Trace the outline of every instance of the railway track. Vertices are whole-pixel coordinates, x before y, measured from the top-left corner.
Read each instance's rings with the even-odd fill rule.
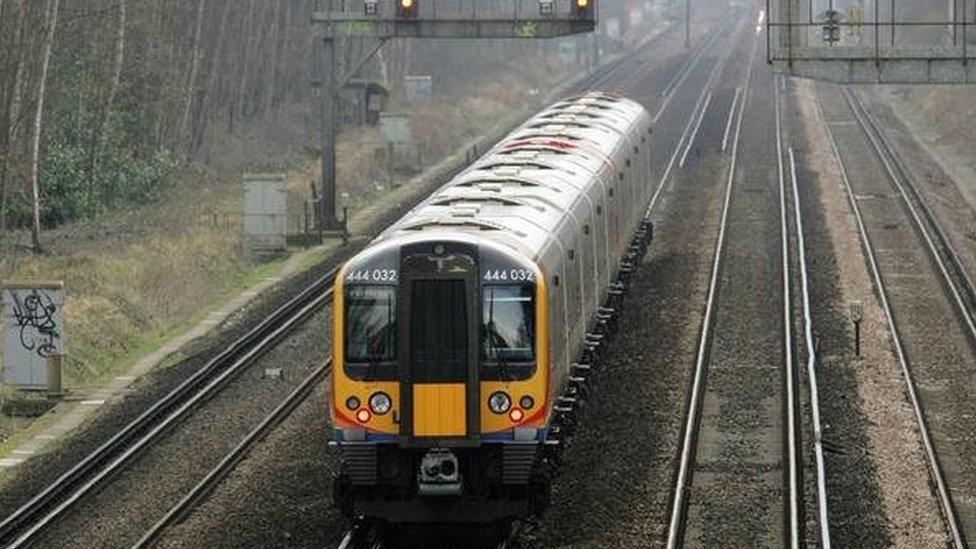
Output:
[[[884,133],[856,91],[842,87],[840,100],[834,101],[831,117],[827,116],[824,96],[819,97],[819,108],[827,130],[827,136],[857,224],[859,236],[886,321],[921,440],[931,484],[953,548],[963,548],[976,534],[976,461],[971,434],[976,422],[971,396],[976,387],[976,338],[972,282],[950,241],[926,203],[918,186],[901,164]],[[884,174],[885,178],[865,177],[866,172]],[[939,326],[935,331],[926,326]]]
[[[803,370],[793,361],[795,350],[802,346],[806,355],[805,367],[812,434],[814,484],[816,488],[818,539],[821,548],[830,549],[831,544],[826,483],[826,470],[817,373],[818,360],[810,300],[811,293],[806,255],[807,247],[797,177],[797,166],[794,150],[785,143],[782,119],[782,97],[786,79],[780,75],[775,83],[775,100],[777,165],[781,206],[781,230],[784,307],[784,322],[786,369],[788,432],[787,451],[789,495],[789,543],[792,548],[806,545],[808,540],[801,539],[804,495],[801,490],[804,465],[802,457],[801,406],[797,398]],[[801,324],[803,333],[802,343],[794,336],[794,309],[792,298],[794,288],[799,295]],[[795,257],[796,268],[792,268],[791,257]],[[800,283],[796,288],[793,282],[797,277]]]
[[[0,541],[11,547],[23,546],[32,542],[53,523],[76,507],[88,495],[96,491],[148,447],[159,440],[204,402],[215,395],[232,379],[257,358],[275,346],[280,340],[327,303],[331,296],[331,285],[338,270],[333,269],[315,281],[210,360],[199,370],[125,426],[93,452],[88,455],[8,516],[0,524]]]
[[[798,349],[805,348],[813,431],[813,466],[817,489],[819,536],[822,547],[830,547],[822,439],[804,238],[793,151],[784,146],[779,81],[760,74],[761,83],[754,83],[754,48],[741,97],[738,88],[731,109],[739,108],[735,122],[730,118],[723,145],[731,144],[725,199],[715,249],[681,443],[667,539],[668,548],[683,546],[688,539],[704,545],[720,544],[739,545],[776,544],[798,547],[805,546],[801,405],[799,387],[802,377]],[[770,122],[761,121],[769,114],[757,112],[750,123],[749,148],[755,148],[775,132],[775,149],[767,152],[777,157],[775,174],[768,172],[764,158],[754,157],[742,168],[743,116],[750,102],[759,110],[771,104],[774,115]],[[780,276],[781,313],[779,330],[758,311],[751,311],[751,302],[763,302],[762,288],[751,287],[750,276],[764,281],[775,272]],[[763,198],[750,198],[745,192],[772,196],[775,191],[778,220],[771,225],[772,202],[764,209]],[[801,339],[794,329],[797,306],[791,299],[797,293],[803,329]],[[764,349],[753,352],[736,349],[739,340]],[[782,384],[763,387],[763,377],[781,377]],[[743,273],[743,265],[761,265],[755,272]],[[733,321],[732,308],[749,318]],[[751,509],[764,506],[758,517],[745,514]],[[773,97],[763,95],[769,79]],[[763,336],[751,333],[768,324]],[[778,342],[768,336],[771,332],[783,335]],[[768,450],[781,445],[781,456]],[[775,242],[763,235],[780,234]],[[757,328],[742,328],[742,324],[757,324]],[[704,454],[699,449],[703,441],[708,449]],[[728,517],[738,508],[742,515]],[[778,273],[771,265],[779,263]],[[751,231],[751,238],[741,231]]]
[[[688,522],[688,498],[692,485],[701,425],[704,394],[707,389],[707,377],[709,350],[715,329],[718,294],[725,257],[730,214],[739,150],[743,119],[748,100],[744,99],[736,118],[734,129],[719,230],[715,246],[704,312],[683,431],[668,530],[667,543],[668,549],[683,546]],[[745,97],[750,93],[756,48],[753,43],[753,53],[746,71]]]

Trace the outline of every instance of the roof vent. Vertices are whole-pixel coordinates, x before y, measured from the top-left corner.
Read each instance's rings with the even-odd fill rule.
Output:
[[[501,166],[496,166],[493,171],[494,175],[502,177],[510,176],[514,176],[518,175],[521,170],[521,168],[517,166],[507,165]]]
[[[481,207],[474,205],[464,205],[462,206],[458,205],[453,208],[451,212],[451,216],[458,218],[473,218],[477,216],[480,211]]]

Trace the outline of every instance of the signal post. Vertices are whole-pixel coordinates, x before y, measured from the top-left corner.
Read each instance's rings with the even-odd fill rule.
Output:
[[[344,229],[336,214],[336,166],[335,140],[339,104],[338,91],[378,50],[387,39],[400,37],[477,39],[506,38],[537,39],[561,36],[594,31],[597,19],[597,0],[500,0],[488,2],[481,0],[343,0],[340,9],[313,13],[313,22],[322,39],[320,68],[321,100],[320,132],[322,165],[322,179],[319,215],[320,227],[329,232],[338,232]],[[359,61],[347,75],[336,75],[336,41],[339,36],[351,34],[373,36],[379,44]]]

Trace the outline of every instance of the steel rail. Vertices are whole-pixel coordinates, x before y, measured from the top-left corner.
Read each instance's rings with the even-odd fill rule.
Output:
[[[784,367],[786,391],[787,455],[789,527],[789,546],[793,549],[800,549],[800,513],[802,505],[802,495],[800,487],[800,470],[798,454],[798,441],[795,368],[794,359],[793,310],[791,287],[790,239],[788,217],[786,180],[783,159],[783,140],[779,76],[773,79],[776,149],[780,202],[781,233],[782,287],[783,297]]]
[[[0,540],[10,540],[36,520],[60,498],[130,446],[137,437],[159,423],[166,414],[191,398],[205,388],[208,381],[225,370],[242,356],[252,356],[255,348],[263,349],[262,343],[266,337],[299,311],[318,294],[329,288],[338,270],[332,269],[308,286],[299,294],[274,311],[253,328],[233,342],[170,392],[121,429],[109,439],[8,516],[0,524]]]
[[[718,36],[717,33],[708,33],[712,35],[706,40],[696,44],[689,57],[660,92],[660,97],[665,98],[672,95],[672,91],[682,83],[686,78],[688,73],[694,68],[707,46],[715,42]]]
[[[889,302],[888,291],[878,265],[875,252],[868,235],[864,221],[832,130],[831,125],[824,114],[822,100],[818,99],[818,110],[824,123],[827,139],[837,164],[850,206],[854,214],[860,239],[892,338],[895,351],[906,385],[907,390],[922,440],[931,480],[935,484],[941,510],[955,548],[961,549],[965,547],[952,502],[945,484],[944,475],[932,441],[902,339]]]
[[[694,457],[700,418],[700,411],[704,382],[705,366],[712,334],[716,300],[725,246],[725,238],[738,155],[742,124],[747,103],[758,46],[758,41],[754,41],[747,72],[745,90],[741,107],[738,115],[732,148],[729,173],[718,235],[711,272],[704,317],[700,335],[694,374],[680,457],[678,473],[675,484],[667,543],[668,549],[674,549],[682,543],[686,507],[685,498],[691,475],[691,463]]]
[[[331,297],[332,289],[320,290],[336,274],[333,270],[290,301],[260,324],[261,330],[255,329],[248,333],[255,335],[245,340],[249,345],[221,363],[222,368],[215,368],[209,376],[200,379],[206,384],[197,390],[181,393],[182,401],[156,411],[152,422],[128,437],[129,445],[123,448],[113,447],[115,451],[104,455],[95,456],[93,463],[86,471],[87,480],[80,482],[86,477],[73,477],[70,485],[57,486],[57,495],[62,495],[71,488],[80,483],[76,490],[66,497],[46,514],[42,512],[52,505],[53,497],[48,499],[43,506],[32,505],[19,524],[24,525],[29,516],[31,521],[8,547],[21,547],[33,541],[56,520],[79,503],[88,494],[100,486],[132,459],[156,441],[171,428],[184,419],[204,401],[214,396],[220,389],[246,366],[270,349],[295,328],[325,304]],[[145,434],[138,436],[146,429],[150,429]],[[157,410],[155,404],[151,410]]]
[[[679,167],[684,168],[691,150],[694,144],[699,132],[705,116],[713,98],[713,94],[709,90],[704,105],[700,110],[700,113],[697,121],[687,142],[686,146],[679,162]]]
[[[880,127],[866,107],[861,97],[849,88],[844,87],[845,96],[864,131],[868,136],[877,154],[882,161],[891,181],[894,185],[911,215],[920,234],[924,239],[965,322],[974,344],[976,341],[976,289],[950,239],[918,189],[917,185],[897,158]],[[934,232],[934,237],[929,230],[930,226]]]
[[[720,72],[724,69],[731,54],[731,46],[721,58],[717,60],[709,74],[709,78],[701,90],[694,108],[673,151],[665,170],[659,180],[658,185],[650,201],[645,213],[645,217],[649,216],[656,205],[675,166],[682,149],[682,145],[688,137],[700,110],[705,101],[707,95],[717,79]],[[737,31],[733,31],[732,36],[733,38]],[[671,92],[676,93],[678,88]]]
[[[314,370],[270,413],[197,484],[132,546],[136,549],[150,547],[156,544],[162,537],[166,530],[181,521],[234,470],[239,463],[244,459],[254,446],[264,439],[271,431],[289,417],[311,393],[313,389],[327,377],[331,370],[331,358]]]
[[[727,151],[728,142],[734,120],[734,116],[739,102],[742,91],[742,87],[736,87],[733,102],[730,108],[726,126],[723,137],[721,150],[723,153]]]
[[[826,472],[823,443],[823,433],[820,410],[819,390],[816,371],[818,360],[817,351],[813,335],[813,326],[805,243],[803,220],[800,204],[794,150],[789,148],[790,167],[798,244],[798,262],[801,278],[801,292],[803,304],[803,320],[805,345],[807,349],[807,369],[811,406],[811,413],[814,432],[814,450],[817,491],[818,512],[820,531],[820,546],[824,549],[831,549],[831,542],[829,524],[828,503],[826,491]]]
[[[704,56],[704,53],[718,41],[720,33],[714,32],[710,38],[702,42],[697,48],[693,55],[685,65],[667,85],[661,95],[664,98],[652,118],[652,126],[656,124],[664,113],[676,94],[677,90],[686,81],[688,77]]]

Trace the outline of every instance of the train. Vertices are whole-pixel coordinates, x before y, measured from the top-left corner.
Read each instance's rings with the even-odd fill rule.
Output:
[[[641,105],[616,93],[591,92],[561,100],[537,113],[379,235],[341,268],[334,282],[331,394],[332,448],[337,449],[341,464],[334,480],[334,502],[349,518],[394,523],[493,523],[542,513],[547,505],[558,454],[574,423],[588,374],[629,278],[647,249],[652,231],[647,212],[651,197],[651,117]]]

